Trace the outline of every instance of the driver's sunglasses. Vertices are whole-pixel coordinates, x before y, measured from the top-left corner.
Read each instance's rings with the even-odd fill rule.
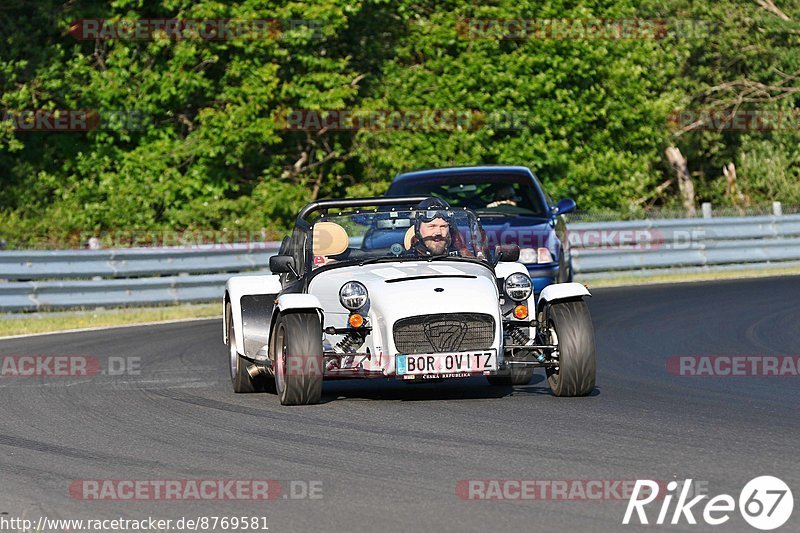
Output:
[[[418,211],[417,214],[418,218],[423,222],[427,223],[432,221],[436,218],[441,218],[444,220],[451,218],[453,214],[451,211],[443,210],[426,210],[422,211]]]

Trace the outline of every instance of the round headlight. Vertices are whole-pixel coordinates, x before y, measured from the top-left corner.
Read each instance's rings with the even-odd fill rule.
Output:
[[[528,275],[520,273],[516,273],[506,277],[504,284],[504,290],[507,296],[512,300],[516,302],[521,302],[529,298],[532,292],[532,283]]]
[[[355,281],[344,283],[339,292],[339,298],[342,305],[350,311],[355,311],[365,306],[368,301],[368,292],[366,288],[362,283]]]

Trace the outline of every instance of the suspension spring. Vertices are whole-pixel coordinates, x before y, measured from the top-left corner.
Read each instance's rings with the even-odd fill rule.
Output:
[[[527,333],[520,328],[516,327],[512,327],[510,330],[509,335],[515,344],[522,346],[527,346],[531,341],[531,340]],[[545,361],[544,353],[540,352],[535,356],[537,361],[541,363]]]
[[[357,334],[349,333],[334,347],[334,351],[338,353],[351,353],[356,351],[356,349],[362,345],[364,341],[364,338]]]
[[[520,328],[514,327],[510,331],[510,335],[515,344],[520,345],[526,345],[530,340],[529,336]]]

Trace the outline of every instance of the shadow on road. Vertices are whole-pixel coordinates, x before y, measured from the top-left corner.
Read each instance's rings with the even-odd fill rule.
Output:
[[[483,377],[434,382],[406,382],[390,379],[326,381],[323,386],[322,403],[351,399],[368,400],[429,401],[487,399],[500,398],[520,393],[529,394],[551,394],[543,376],[536,374],[528,385],[512,387],[496,386],[490,385]]]

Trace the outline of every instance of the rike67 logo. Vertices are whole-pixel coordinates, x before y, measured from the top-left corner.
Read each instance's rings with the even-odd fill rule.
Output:
[[[710,498],[703,507],[699,504],[709,495],[699,495],[689,500],[693,480],[689,479],[680,485],[675,480],[667,484],[665,495],[659,494],[660,485],[656,481],[646,480],[637,480],[622,522],[624,525],[635,524],[634,513],[640,524],[651,524],[652,514],[649,518],[645,507],[658,499],[661,503],[660,509],[654,523],[658,525],[670,524],[675,525],[680,524],[684,519],[687,524],[696,525],[695,511],[706,524],[715,526],[724,524],[729,521],[737,506],[737,502],[732,495],[723,494]],[[794,501],[790,487],[780,479],[772,476],[760,476],[749,481],[742,490],[738,499],[738,509],[745,521],[753,527],[760,530],[773,530],[785,524],[792,514]],[[677,502],[672,510],[672,503],[677,495]],[[677,488],[682,487],[678,495]]]

